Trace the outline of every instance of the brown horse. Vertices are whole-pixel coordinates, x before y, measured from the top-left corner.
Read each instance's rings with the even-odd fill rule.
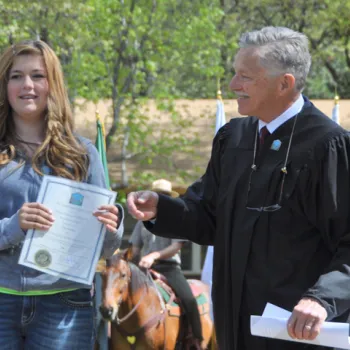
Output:
[[[150,349],[161,350],[190,349],[189,338],[184,326],[184,316],[173,293],[163,282],[154,280],[148,270],[142,270],[130,261],[132,251],[126,250],[115,255],[108,259],[106,266],[102,273],[102,303],[100,310],[104,318],[111,322],[111,350],[146,350]],[[211,338],[213,326],[209,313],[209,297],[204,284],[200,281],[188,280],[195,293],[201,317],[203,337],[202,348],[206,348]]]

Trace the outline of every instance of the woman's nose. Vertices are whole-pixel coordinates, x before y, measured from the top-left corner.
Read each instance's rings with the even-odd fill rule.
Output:
[[[23,88],[28,89],[34,88],[32,87],[34,86],[32,78],[29,76],[25,76],[23,82]]]

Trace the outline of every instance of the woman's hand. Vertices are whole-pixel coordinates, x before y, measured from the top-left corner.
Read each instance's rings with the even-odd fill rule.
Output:
[[[55,220],[50,209],[49,209],[40,203],[34,202],[24,203],[19,212],[19,224],[21,229],[25,231],[29,229],[48,230],[50,229]]]
[[[111,232],[116,233],[117,232],[118,222],[119,221],[118,214],[118,208],[114,205],[101,205],[97,210],[93,212],[93,214],[99,221],[105,225],[107,230]]]

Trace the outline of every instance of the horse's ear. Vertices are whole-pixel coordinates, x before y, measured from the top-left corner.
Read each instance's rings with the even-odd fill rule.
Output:
[[[100,273],[104,271],[105,271],[106,267],[106,261],[104,259],[100,259],[98,262],[97,266],[96,267],[96,272],[100,272]]]
[[[131,246],[125,250],[123,254],[123,259],[127,261],[132,261],[133,255],[132,246]]]

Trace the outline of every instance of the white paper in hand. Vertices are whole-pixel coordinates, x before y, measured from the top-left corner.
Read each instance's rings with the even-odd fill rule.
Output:
[[[272,304],[268,303],[266,306],[262,316],[251,315],[251,333],[252,335],[278,339],[304,343],[346,349],[350,349],[349,334],[349,324],[345,323],[325,322],[321,328],[321,332],[317,338],[312,341],[292,339],[287,332],[287,322],[291,314],[290,312]]]

